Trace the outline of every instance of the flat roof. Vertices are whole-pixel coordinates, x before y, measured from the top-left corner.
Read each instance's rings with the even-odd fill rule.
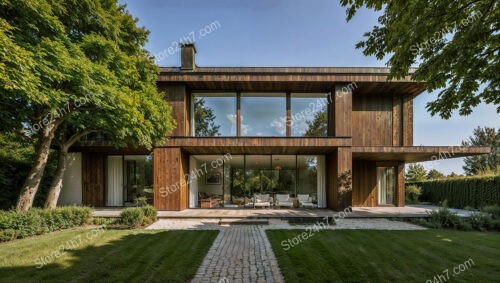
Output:
[[[387,94],[401,94],[415,96],[425,91],[425,83],[412,81],[411,76],[416,69],[410,68],[410,75],[397,79],[388,80],[390,68],[384,67],[198,67],[194,70],[182,70],[178,67],[163,67],[157,81],[159,85],[166,84],[185,84],[193,91],[270,91],[331,92],[337,83],[354,84],[353,93],[380,95]]]

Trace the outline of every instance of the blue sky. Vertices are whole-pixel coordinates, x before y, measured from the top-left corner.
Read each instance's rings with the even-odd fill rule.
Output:
[[[127,7],[130,13],[139,19],[139,26],[145,26],[151,33],[146,48],[153,54],[157,54],[170,47],[181,38],[194,36],[197,52],[196,63],[201,66],[385,66],[385,61],[378,61],[375,57],[365,57],[360,50],[355,48],[355,44],[363,38],[363,34],[376,25],[378,15],[371,10],[362,10],[347,24],[344,10],[337,1],[325,0],[304,1],[296,0],[254,0],[250,1],[232,0],[214,0],[210,1],[192,0],[141,0],[127,1],[121,0]],[[425,110],[426,103],[434,99],[437,94],[424,92],[414,100],[414,145],[459,145],[461,141],[471,135],[474,128],[478,126],[500,127],[500,117],[493,106],[479,105],[471,115],[463,117],[455,113],[450,120],[444,120],[437,117],[431,117]],[[434,168],[446,173],[454,172],[462,173],[462,159],[441,160],[437,165],[424,164],[428,168]],[[180,66],[180,53],[166,54],[157,63],[161,66]],[[203,36],[198,32],[216,21],[220,24],[215,28],[208,28],[211,32]]]

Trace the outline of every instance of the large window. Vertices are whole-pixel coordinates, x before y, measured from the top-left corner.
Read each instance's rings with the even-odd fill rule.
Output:
[[[396,197],[395,199],[396,185],[396,167],[377,167],[377,174],[378,196],[378,205],[390,205],[395,203]]]
[[[194,112],[192,124],[194,136],[236,136],[236,93],[193,93],[193,104],[192,111]]]
[[[278,137],[287,136],[324,137],[328,135],[328,106],[332,98],[326,93],[289,93],[289,105],[287,105],[287,93],[274,93],[258,92],[252,93],[219,92],[215,93],[193,93],[191,111],[191,131],[193,136],[205,137],[210,136],[261,136]],[[290,116],[290,120],[287,120],[287,112]]]
[[[138,202],[142,202],[153,203],[153,178],[152,155],[121,155],[117,156],[107,156],[107,206],[130,206],[134,205]]]
[[[317,200],[318,175],[318,156],[297,156],[297,164],[298,184],[297,193],[300,194],[308,194],[313,200]]]
[[[286,136],[286,93],[241,93],[241,136]]]
[[[327,106],[330,98],[326,93],[292,93],[291,98],[291,118],[290,122],[291,128],[291,135],[295,136],[322,137],[327,136],[328,118]]]
[[[200,170],[220,158],[220,156],[208,155],[191,155],[190,160],[190,172],[202,172],[200,177],[192,179],[189,186],[190,194],[190,207],[214,208],[222,206],[228,208],[253,208],[257,201],[253,196],[264,194],[274,198],[279,194],[287,194],[293,199],[297,199],[299,195],[307,195],[316,207],[326,207],[325,165],[324,156],[318,155],[236,155],[224,160],[223,167],[213,168],[206,171]],[[208,182],[209,176],[217,176],[217,182]]]

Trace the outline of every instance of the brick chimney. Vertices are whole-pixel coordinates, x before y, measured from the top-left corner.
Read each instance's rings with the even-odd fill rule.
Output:
[[[193,70],[193,72],[196,68],[195,59],[196,49],[194,43],[184,43],[182,44],[181,45],[181,70]]]

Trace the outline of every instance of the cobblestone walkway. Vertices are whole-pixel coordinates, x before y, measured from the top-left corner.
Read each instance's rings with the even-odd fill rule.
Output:
[[[236,225],[222,228],[220,232],[198,270],[196,275],[192,282],[284,282],[276,259],[266,235],[264,229],[256,225]]]

